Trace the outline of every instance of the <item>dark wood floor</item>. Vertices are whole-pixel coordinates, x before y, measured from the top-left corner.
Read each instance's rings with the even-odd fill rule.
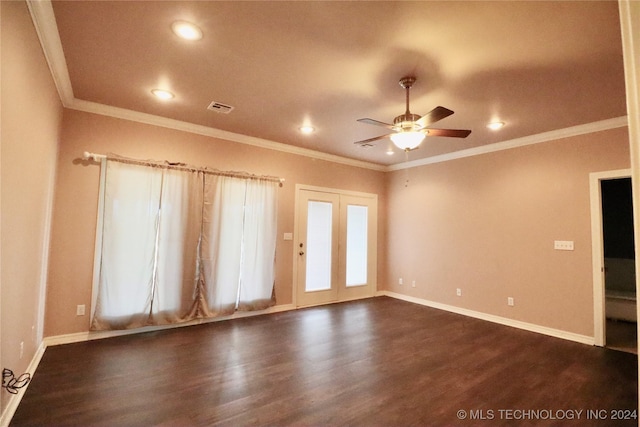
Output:
[[[170,330],[48,348],[10,425],[182,426],[307,425],[398,426],[402,425],[579,426],[637,425],[637,420],[611,420],[614,415],[628,416],[637,408],[637,355],[579,344],[469,318],[385,297]]]
[[[630,352],[636,354],[638,353],[637,338],[637,324],[634,322],[630,322],[619,320],[606,319],[606,347],[616,350]]]

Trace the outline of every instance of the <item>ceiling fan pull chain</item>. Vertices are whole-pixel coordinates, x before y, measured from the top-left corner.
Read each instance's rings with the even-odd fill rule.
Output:
[[[405,168],[405,188],[409,186],[409,169],[411,168]],[[411,150],[406,149],[405,152],[405,162],[408,162],[409,160],[409,151]]]

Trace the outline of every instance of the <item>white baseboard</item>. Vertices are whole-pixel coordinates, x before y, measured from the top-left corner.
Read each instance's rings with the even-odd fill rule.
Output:
[[[595,341],[593,336],[588,336],[565,331],[511,319],[458,307],[405,295],[389,291],[379,291],[378,294],[446,311],[474,318],[529,331],[567,340],[589,345],[595,345]]]
[[[204,319],[200,319],[182,323],[156,326],[151,326],[133,329],[124,330],[102,331],[90,331],[46,337],[44,341],[47,347],[57,345],[73,343],[128,335],[156,331],[178,328],[216,322],[268,314],[293,310],[296,308],[293,304],[284,304],[275,306],[259,311],[248,311],[236,312],[232,315]]]
[[[375,296],[386,296],[474,318],[559,338],[590,345],[594,345],[594,337],[574,333],[511,319],[476,311],[445,304],[388,291],[376,291]],[[172,325],[153,326],[129,330],[82,332],[48,337],[44,339],[44,349],[48,346],[72,343],[127,335],[175,328],[228,320],[259,315],[294,310],[298,308],[292,304],[277,305],[258,312],[237,312],[230,316],[204,319]]]
[[[9,398],[8,403],[0,418],[0,427],[4,427],[8,426],[24,394],[28,388],[29,384],[19,390],[17,394],[8,394]],[[46,346],[43,341],[41,342],[29,364],[26,372],[30,374],[32,379],[38,366],[45,352]]]

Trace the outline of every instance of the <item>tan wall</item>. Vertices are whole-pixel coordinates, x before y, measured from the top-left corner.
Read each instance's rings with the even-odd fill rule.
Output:
[[[62,108],[25,3],[1,1],[1,10],[1,149],[1,267],[0,292],[2,296],[0,316],[1,328],[1,366],[11,369],[17,376],[25,371],[40,343],[38,331],[41,302],[44,289],[50,205],[52,199],[58,140],[62,118]],[[0,393],[3,411],[6,407],[8,394],[4,389]],[[20,342],[24,342],[24,353],[20,359]]]
[[[379,252],[384,246],[385,173],[343,165],[178,131],[65,109],[63,124],[63,135],[60,150],[52,235],[52,247],[48,286],[45,335],[49,336],[88,331],[89,316],[76,317],[76,305],[83,304],[90,306],[92,273],[99,179],[99,166],[80,161],[83,152],[112,153],[135,158],[176,161],[226,170],[245,171],[256,174],[277,175],[287,180],[279,191],[277,259],[276,264],[276,296],[278,305],[292,303],[293,242],[283,240],[283,233],[294,231],[295,184],[305,184],[379,194],[381,226],[379,230]],[[383,277],[384,256],[380,256],[378,276]]]
[[[628,168],[630,164],[627,128],[601,132],[390,173],[388,178],[388,274],[383,281],[391,291],[446,304],[593,337],[593,285],[591,271],[591,245],[589,187],[589,172]],[[553,250],[554,240],[574,240],[576,249],[572,252]],[[507,307],[507,297],[515,297],[515,307]],[[408,172],[410,181],[409,187],[403,187]],[[462,297],[456,297],[456,288],[462,288]],[[397,285],[400,277],[404,278],[404,285]],[[416,280],[416,288],[411,287],[411,280]]]

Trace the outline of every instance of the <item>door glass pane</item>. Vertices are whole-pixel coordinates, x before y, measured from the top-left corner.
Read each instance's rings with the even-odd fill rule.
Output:
[[[315,291],[331,289],[332,221],[332,203],[313,201],[308,201],[307,223],[306,274],[305,287],[306,291]]]
[[[347,238],[346,271],[346,286],[352,286],[365,285],[367,281],[367,225],[368,209],[366,206],[348,205],[347,210]]]

